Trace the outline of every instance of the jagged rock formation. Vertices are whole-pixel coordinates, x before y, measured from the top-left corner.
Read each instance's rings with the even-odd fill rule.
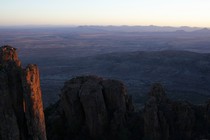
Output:
[[[164,90],[161,84],[154,84],[149,93],[149,99],[146,103],[142,113],[133,111],[133,106],[126,93],[125,87],[119,81],[111,80],[104,80],[98,77],[87,76],[85,77],[78,77],[66,82],[64,87],[62,90],[61,99],[57,103],[46,110],[46,114],[48,138],[54,140],[59,139],[64,140],[68,139],[77,140],[87,139],[92,140],[97,139],[110,140],[108,139],[122,140],[120,139],[129,140],[129,139],[136,140],[193,140],[210,139],[210,103],[202,105],[194,105],[186,101],[172,101],[168,99]]]
[[[209,105],[203,105],[197,106],[185,101],[172,101],[167,98],[165,92],[163,88],[160,84],[155,84],[152,88],[150,93],[149,94],[150,97],[144,108],[144,130],[145,136],[143,137],[147,140],[193,140],[210,139],[209,130],[209,124],[207,124],[209,117]]]
[[[28,130],[29,135],[32,136],[32,139],[44,139],[46,138],[45,123],[43,108],[41,93],[40,84],[40,79],[38,67],[35,65],[29,65],[24,69],[23,74],[23,79],[22,84],[23,86],[25,103],[24,108],[27,122]]]
[[[121,82],[114,80],[104,80],[101,78],[94,76],[86,76],[84,77],[78,77],[66,82],[62,90],[61,99],[57,104],[57,108],[56,112],[54,111],[50,117],[47,117],[48,133],[48,139],[77,139],[83,139],[84,135],[86,139],[95,139],[104,138],[102,139],[114,138],[119,139],[119,132],[124,130],[125,126],[127,122],[128,114],[133,111],[133,105],[131,99],[127,94],[125,86]],[[60,127],[64,128],[65,134],[56,134],[56,132]],[[55,122],[60,122],[57,129],[52,128],[52,124],[57,123]],[[64,120],[60,119],[63,118]]]
[[[161,84],[154,84],[149,94],[149,99],[146,103],[144,109],[135,113],[131,98],[127,93],[125,86],[120,82],[116,80],[108,80],[95,76],[83,76],[74,78],[66,82],[62,90],[59,101],[46,110],[46,115],[47,135],[50,140],[94,140],[98,139],[107,140],[142,140],[193,140],[210,139],[210,101],[203,105],[194,105],[186,101],[172,101],[167,98],[165,91]],[[46,140],[45,121],[40,86],[39,71],[36,65],[29,65],[24,69],[22,68],[15,49],[9,46],[4,46],[0,48],[0,140]]]
[[[46,140],[45,124],[41,94],[39,77],[39,73],[38,69],[36,65],[28,65],[25,70],[21,68],[21,64],[16,53],[16,49],[9,46],[4,46],[0,48],[0,123],[0,139],[3,140]]]

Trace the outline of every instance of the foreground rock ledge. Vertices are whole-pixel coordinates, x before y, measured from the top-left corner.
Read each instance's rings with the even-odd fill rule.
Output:
[[[41,93],[39,75],[39,71],[36,65],[29,65],[24,69],[22,69],[21,64],[16,53],[16,49],[11,47],[7,45],[0,48],[0,123],[0,139],[3,140],[46,140],[45,121],[44,117],[42,100]]]

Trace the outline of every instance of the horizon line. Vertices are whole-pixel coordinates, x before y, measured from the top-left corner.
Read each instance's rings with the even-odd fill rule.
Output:
[[[26,24],[24,25],[0,25],[0,27],[77,27],[88,26],[92,27],[90,26],[106,27],[164,27],[179,28],[185,27],[192,28],[210,28],[210,27],[204,26],[193,26],[183,25],[179,26],[167,25],[152,25],[154,24],[146,25],[125,25],[127,24],[123,25],[125,24],[120,25],[116,25],[112,24],[108,25],[98,24],[80,24],[76,25],[72,24],[73,25],[69,24],[64,25],[60,24],[55,25],[51,24],[36,24],[38,25],[32,24]]]
[[[210,28],[210,25],[209,27],[205,26],[198,26],[182,25],[177,26],[173,25],[158,25],[152,24],[144,25],[136,24],[132,25],[126,24],[118,24],[120,25],[112,24],[18,24],[14,25],[16,24],[12,25],[12,24],[10,25],[0,24],[0,27],[15,27],[32,26],[36,27],[34,26],[70,26],[74,27],[87,26],[94,26],[109,27],[107,26],[121,27],[125,26],[130,27],[150,27],[148,26],[155,27],[176,27],[174,28],[183,27],[198,28]]]

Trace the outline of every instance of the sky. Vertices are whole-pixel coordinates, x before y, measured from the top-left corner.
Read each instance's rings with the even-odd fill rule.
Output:
[[[13,25],[132,25],[147,25],[170,26],[187,26],[206,27],[210,27],[210,0],[0,0],[0,25],[4,25],[8,26]]]

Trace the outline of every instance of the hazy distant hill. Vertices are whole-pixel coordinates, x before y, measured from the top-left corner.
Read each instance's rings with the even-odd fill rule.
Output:
[[[146,51],[178,50],[193,51],[195,52],[210,53],[210,30],[206,28],[200,28],[182,27],[178,28],[172,27],[145,26],[147,27],[139,26],[82,26],[80,27],[52,27],[22,28],[18,28],[0,29],[0,44],[9,44],[17,48],[21,49],[20,53],[24,53],[31,52],[28,54],[33,55],[32,51],[36,51],[40,53],[47,51],[53,52],[54,51],[50,49],[55,49],[60,52],[55,55],[70,53],[75,56],[88,56],[98,54],[116,52]],[[144,32],[143,29],[150,29]],[[46,49],[44,50],[38,50],[40,49]],[[170,30],[169,32],[168,27]]]
[[[210,53],[210,36],[209,29],[182,27],[178,28],[170,27],[162,27],[150,26],[145,28],[153,30],[157,30],[157,32],[140,32],[144,27],[138,26],[134,27],[126,26],[83,26],[79,27],[48,27],[24,28],[0,29],[0,44],[10,44],[18,49],[19,56],[25,66],[28,63],[37,63],[41,70],[41,83],[43,88],[45,103],[50,103],[58,98],[57,94],[64,81],[68,80],[74,76],[85,74],[91,74],[104,76],[113,79],[123,80],[127,84],[130,93],[137,97],[141,97],[137,102],[142,102],[151,83],[160,82],[164,84],[171,94],[169,96],[180,99],[187,99],[198,102],[202,101],[209,96],[210,90],[209,85],[209,54],[203,54],[184,52],[189,51],[203,53]]]
[[[182,31],[190,32],[202,29],[202,28],[197,27],[193,27],[183,26],[179,27],[163,26],[156,26],[152,25],[148,26],[129,26],[123,25],[125,26],[80,26],[76,29],[79,29],[85,31],[110,31],[114,32],[112,31],[125,32],[174,32],[178,30],[184,30]]]

